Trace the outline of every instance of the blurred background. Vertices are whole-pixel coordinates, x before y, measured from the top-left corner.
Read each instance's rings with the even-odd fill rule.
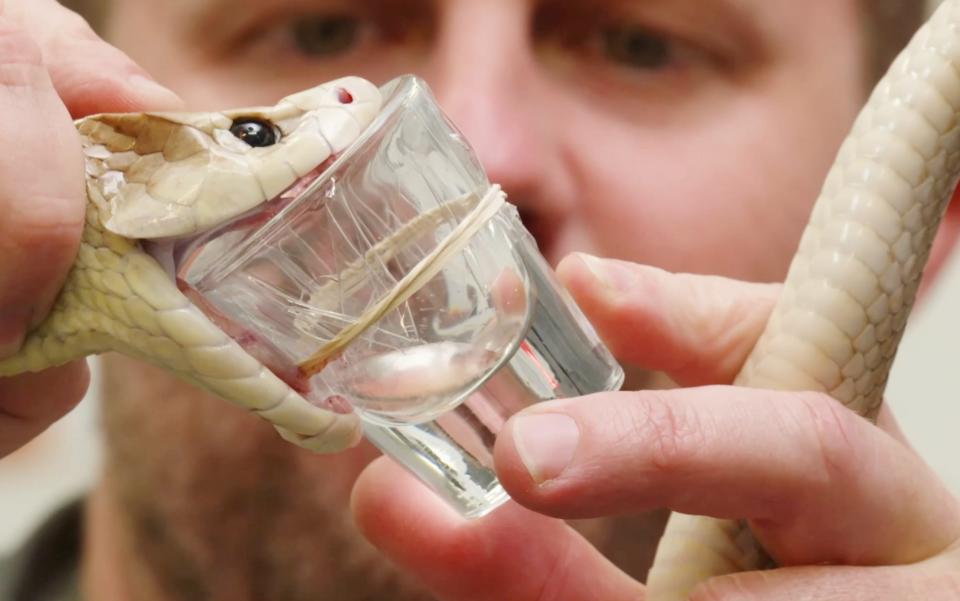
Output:
[[[956,492],[960,495],[960,461],[955,460],[959,447],[955,431],[960,423],[960,364],[957,346],[960,335],[960,321],[954,309],[960,306],[960,254],[953,257],[920,307],[914,312],[899,353],[886,394],[905,432],[916,448]],[[35,525],[60,504],[81,493],[97,476],[101,460],[99,443],[97,395],[99,384],[96,360],[91,360],[93,379],[87,398],[68,416],[26,447],[0,462],[0,542],[0,556],[14,548]]]

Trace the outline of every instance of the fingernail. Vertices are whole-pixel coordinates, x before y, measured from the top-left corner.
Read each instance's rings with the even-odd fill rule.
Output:
[[[579,441],[580,433],[577,423],[567,415],[552,413],[544,413],[519,416],[513,420],[513,439],[520,458],[532,479],[539,485],[554,479],[561,474],[572,461]]]
[[[613,289],[617,288],[616,283],[610,270],[606,265],[604,260],[588,254],[582,253],[577,253],[577,255],[595,278],[602,286]]]
[[[143,102],[153,109],[178,109],[183,107],[184,103],[174,92],[151,79],[141,75],[133,75],[129,80],[130,85],[135,89]]]

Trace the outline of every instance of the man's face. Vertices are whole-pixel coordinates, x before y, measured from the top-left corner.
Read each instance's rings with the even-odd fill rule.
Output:
[[[862,42],[856,0],[374,0],[118,0],[105,35],[197,110],[272,103],[281,96],[350,73],[381,83],[409,71],[427,79],[443,108],[475,148],[490,177],[503,186],[552,263],[574,250],[621,258],[678,271],[714,273],[752,280],[781,280],[826,170],[863,97]],[[261,582],[260,598],[285,599],[313,598],[360,599],[395,586],[395,577],[344,522],[351,479],[373,453],[366,447],[335,457],[312,457],[279,440],[270,428],[147,367],[111,357],[105,390],[111,479],[154,560],[188,587],[211,587],[221,598],[230,581]]]

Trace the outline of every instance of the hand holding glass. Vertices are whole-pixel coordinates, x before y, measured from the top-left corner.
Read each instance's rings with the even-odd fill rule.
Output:
[[[490,182],[466,141],[445,118],[423,81],[407,75],[384,85],[384,109],[376,121],[321,176],[271,219],[209,237],[178,265],[178,277],[201,306],[235,337],[245,336],[244,347],[318,405],[342,409],[346,404],[361,417],[366,438],[415,474],[467,518],[485,514],[508,498],[493,472],[491,448],[508,416],[535,402],[620,388],[624,374],[553,274],[501,190]]]

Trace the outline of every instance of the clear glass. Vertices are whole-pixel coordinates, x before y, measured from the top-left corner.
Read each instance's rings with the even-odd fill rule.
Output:
[[[363,135],[312,182],[297,184],[281,204],[243,217],[205,236],[179,242],[173,253],[178,280],[185,293],[244,348],[317,405],[341,411],[347,406],[362,418],[366,437],[384,452],[398,460],[466,517],[483,516],[507,498],[492,469],[492,443],[507,417],[534,402],[620,388],[624,374],[571,299],[556,281],[514,208],[489,181],[468,144],[441,112],[424,82],[407,75],[384,86],[384,110]]]

